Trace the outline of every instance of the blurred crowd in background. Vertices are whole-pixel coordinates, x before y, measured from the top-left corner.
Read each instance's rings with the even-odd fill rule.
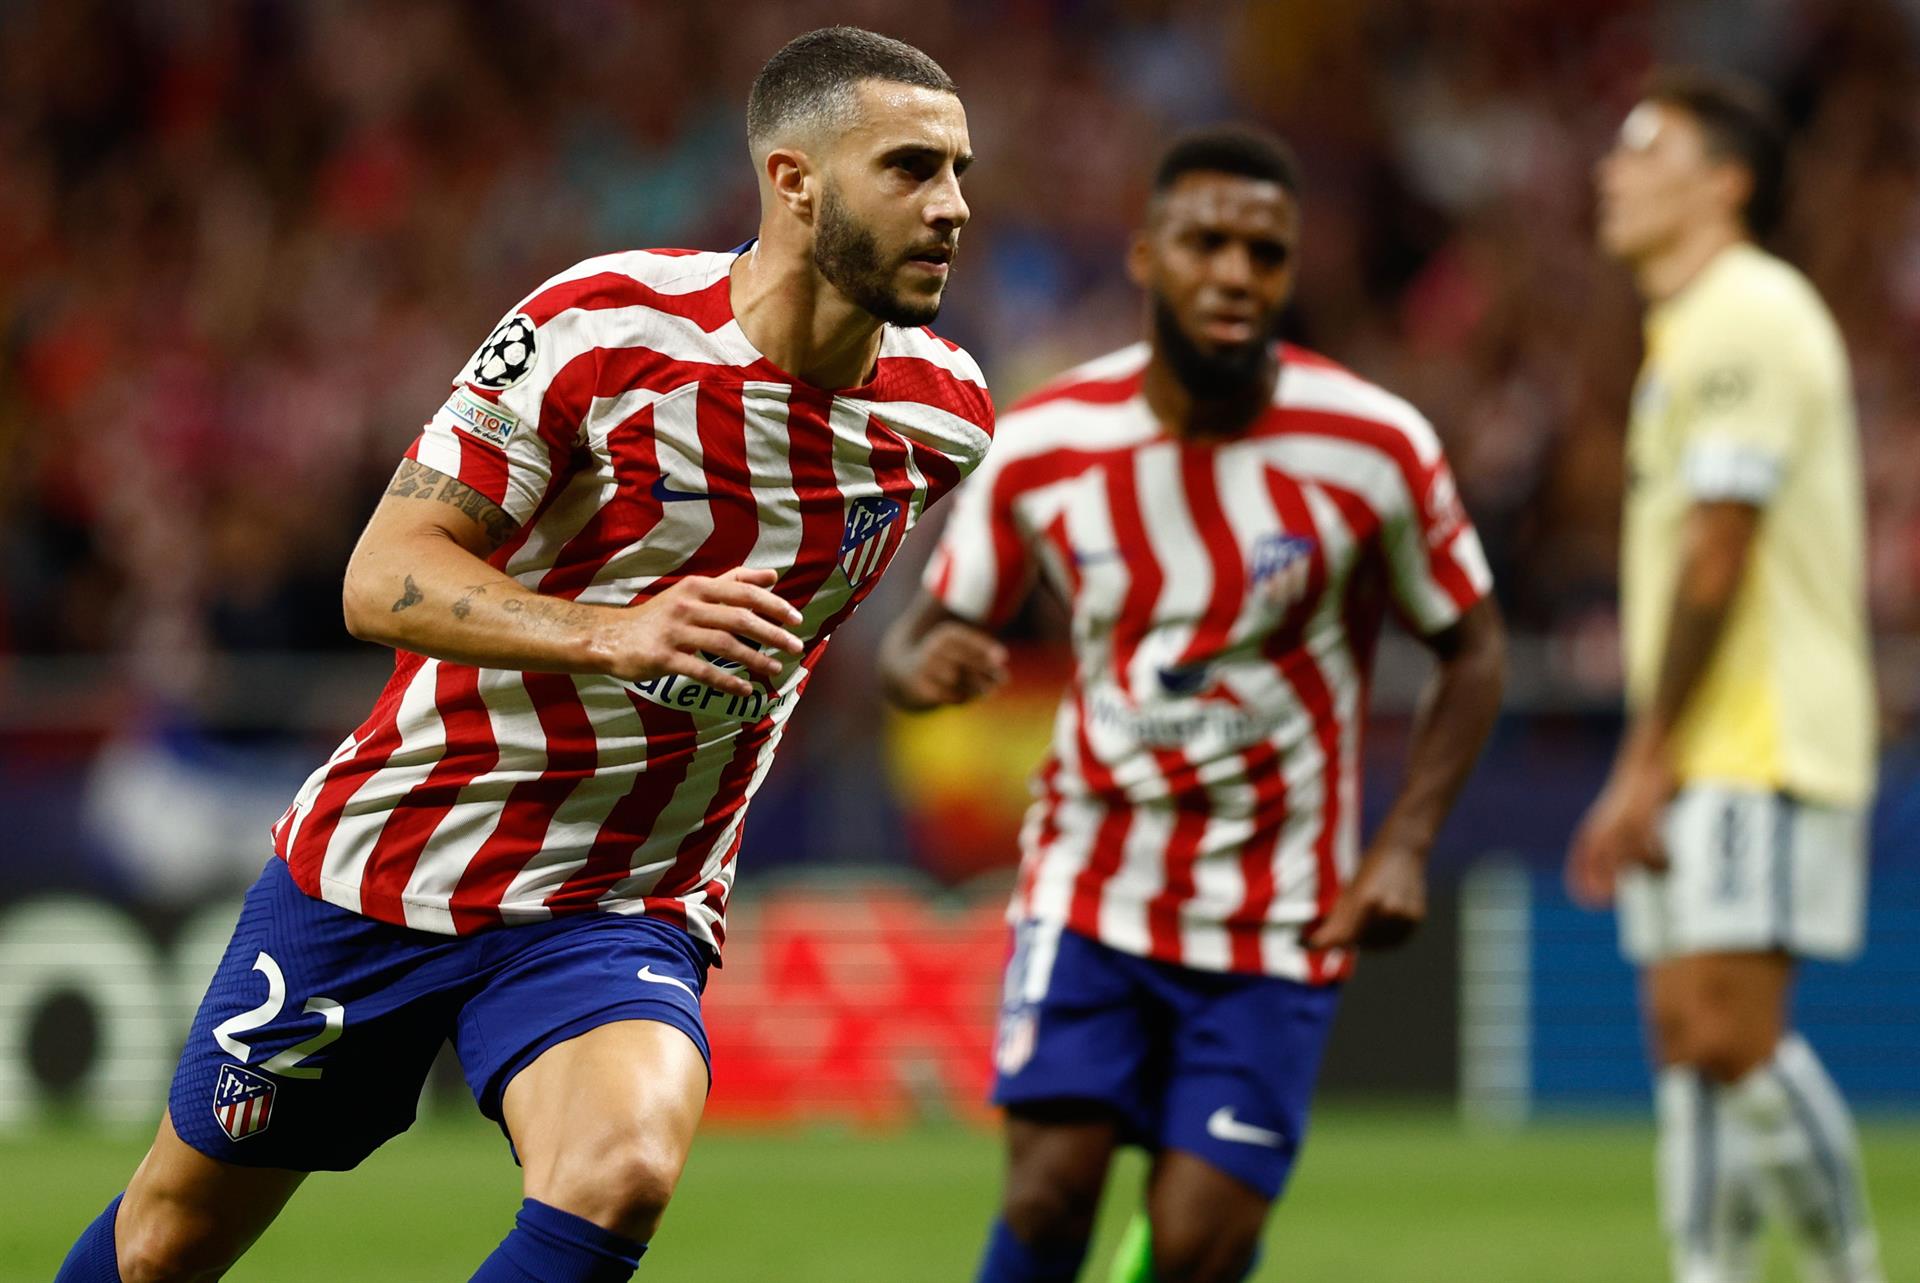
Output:
[[[1883,634],[1920,630],[1920,8],[1890,0],[1284,0],[845,0],[733,5],[613,0],[393,0],[331,3],[6,0],[0,12],[0,654],[163,654],[344,648],[336,587],[349,543],[411,435],[496,318],[546,276],[589,254],[632,246],[730,247],[753,233],[757,200],[743,139],[744,95],[761,60],[799,30],[843,20],[909,38],[942,61],[960,85],[980,162],[966,180],[974,212],[940,329],[978,354],[1003,405],[1062,367],[1134,339],[1141,312],[1120,265],[1159,143],[1183,126],[1239,116],[1281,129],[1304,160],[1309,221],[1294,336],[1413,399],[1444,435],[1518,629],[1568,638],[1611,633],[1622,423],[1640,344],[1636,308],[1625,273],[1598,258],[1591,239],[1591,167],[1655,62],[1703,62],[1748,71],[1776,91],[1794,128],[1791,213],[1778,247],[1808,271],[1837,312],[1853,350],[1871,487],[1872,607]]]

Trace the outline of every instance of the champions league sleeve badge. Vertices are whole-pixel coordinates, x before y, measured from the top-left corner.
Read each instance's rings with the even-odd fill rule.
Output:
[[[269,1125],[276,1088],[274,1083],[266,1077],[232,1064],[222,1064],[214,1089],[213,1110],[217,1121],[229,1139],[236,1142],[264,1131]]]
[[[474,355],[466,376],[471,383],[484,389],[500,391],[516,386],[527,377],[535,363],[537,352],[536,326],[525,313],[515,313],[501,322]]]

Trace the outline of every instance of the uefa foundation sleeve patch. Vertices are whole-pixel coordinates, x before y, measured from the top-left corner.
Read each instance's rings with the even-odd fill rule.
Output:
[[[476,437],[503,449],[514,432],[521,425],[518,416],[501,406],[476,395],[464,388],[458,388],[453,392],[444,408],[467,431]]]
[[[214,1090],[213,1108],[216,1119],[227,1136],[235,1142],[264,1131],[269,1125],[276,1088],[270,1079],[235,1065],[226,1064],[221,1066]]]

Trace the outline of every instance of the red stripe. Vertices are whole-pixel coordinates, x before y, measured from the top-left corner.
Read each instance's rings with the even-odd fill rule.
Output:
[[[885,405],[889,402],[911,402],[940,408],[970,422],[991,437],[994,425],[994,411],[988,390],[981,384],[960,376],[938,363],[923,357],[907,355],[896,355],[877,358],[874,378],[869,386],[841,394]]]
[[[713,846],[728,824],[748,803],[747,787],[756,768],[761,751],[772,732],[771,718],[766,718],[737,734],[735,749],[720,774],[709,808],[700,824],[681,841],[673,862],[653,885],[648,898],[679,897],[690,893],[720,867],[717,861],[709,870]],[[685,906],[676,898],[667,899],[661,914],[684,929],[686,922]]]
[[[529,701],[541,727],[546,746],[546,766],[538,776],[518,782],[509,793],[493,830],[463,872],[448,905],[457,931],[465,933],[500,924],[499,906],[512,882],[532,859],[542,854],[546,837],[559,809],[579,785],[596,771],[598,757],[597,739],[572,677],[562,674],[529,672],[521,674]]]
[[[1463,609],[1481,596],[1449,552],[1457,534],[1438,550],[1426,546],[1424,535],[1428,527],[1428,497],[1436,478],[1447,468],[1443,456],[1437,455],[1431,467],[1422,461],[1410,436],[1395,426],[1356,416],[1287,406],[1262,422],[1261,435],[1319,435],[1363,445],[1390,456],[1398,469],[1411,506],[1410,516],[1422,536],[1427,574]]]
[[[1108,405],[1124,403],[1140,393],[1144,377],[1144,364],[1141,369],[1120,378],[1063,382],[1044,387],[1016,403],[1008,413],[1016,413],[1056,401],[1071,400],[1093,405]]]
[[[1111,634],[1112,669],[1122,693],[1132,696],[1130,667],[1138,647],[1151,630],[1165,576],[1147,536],[1138,497],[1133,453],[1116,451],[1118,457],[1109,461],[1105,469],[1109,508],[1118,549],[1127,564],[1130,580]]]
[[[834,394],[796,383],[790,400],[788,416],[790,469],[800,512],[801,538],[791,566],[782,576],[779,591],[787,600],[803,610],[836,569],[846,521],[846,500],[841,490],[833,462],[834,435],[830,419]]]
[[[1076,875],[1067,922],[1074,930],[1098,938],[1100,905],[1106,885],[1122,863],[1133,810],[1129,800],[1120,795],[1112,774],[1094,753],[1087,732],[1087,715],[1082,691],[1076,686],[1072,692],[1078,747],[1078,772],[1092,794],[1105,802],[1107,808],[1100,822],[1086,866]]]
[[[636,695],[631,698],[642,723],[648,754],[643,768],[635,776],[630,790],[618,800],[603,822],[583,863],[544,902],[554,914],[593,909],[608,889],[629,876],[638,852],[652,838],[660,817],[684,783],[697,751],[693,720],[688,714],[661,708]]]
[[[716,330],[734,318],[730,300],[730,274],[723,271],[712,284],[692,292],[668,294],[660,292],[631,276],[611,270],[562,282],[533,296],[519,309],[540,327],[566,310],[595,310],[638,306],[652,308],[665,314],[690,320],[707,332]]]
[[[615,483],[614,495],[596,511],[554,557],[552,567],[540,580],[536,589],[544,594],[572,599],[589,587],[608,561],[622,549],[640,541],[660,523],[663,503],[651,493],[653,484],[659,477],[653,405],[648,405],[618,424],[608,435],[608,459]]]
[[[1232,969],[1241,972],[1263,972],[1261,943],[1266,917],[1277,895],[1277,860],[1287,821],[1286,807],[1287,787],[1280,755],[1272,742],[1262,742],[1243,753],[1244,777],[1254,792],[1253,830],[1240,852],[1239,860],[1244,888],[1241,904],[1223,922],[1229,937]]]
[[[1152,752],[1174,804],[1174,826],[1163,855],[1163,886],[1145,906],[1151,957],[1176,964],[1184,960],[1179,924],[1181,910],[1195,897],[1194,866],[1212,809],[1211,799],[1197,777],[1197,767],[1179,750],[1157,749]]]
[[[1341,889],[1335,842],[1342,820],[1340,792],[1342,781],[1341,732],[1331,691],[1320,667],[1300,638],[1301,627],[1295,626],[1271,636],[1265,650],[1306,711],[1326,764],[1323,771],[1324,799],[1313,843],[1316,859],[1316,917],[1330,913]],[[1300,486],[1284,473],[1269,469],[1267,475],[1269,494],[1287,529],[1311,533],[1316,545],[1307,601],[1317,600],[1324,588],[1325,545]]]
[[[291,848],[280,851],[298,885],[310,896],[320,897],[324,857],[348,801],[373,776],[383,769],[401,740],[397,719],[402,698],[424,662],[424,657],[407,651],[396,651],[395,668],[367,720],[353,733],[360,743],[353,753],[331,768],[306,817],[300,825]]]
[[[1203,614],[1182,657],[1182,664],[1209,659],[1226,648],[1234,627],[1246,603],[1247,574],[1245,557],[1225,516],[1215,469],[1219,456],[1213,449],[1183,443],[1180,450],[1181,479],[1188,509],[1204,544],[1212,574],[1211,592]]]
[[[424,778],[389,815],[368,857],[361,879],[361,913],[381,921],[405,922],[404,892],[427,842],[458,800],[462,790],[479,775],[498,766],[499,754],[485,705],[478,693],[479,670],[463,665],[443,662],[436,671],[435,701],[442,720],[445,743],[443,754]]]

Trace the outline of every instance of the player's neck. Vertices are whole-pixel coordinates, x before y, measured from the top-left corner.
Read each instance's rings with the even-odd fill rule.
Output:
[[[1691,283],[1726,249],[1745,240],[1745,234],[1733,225],[1706,222],[1688,230],[1660,249],[1635,263],[1634,271],[1639,291],[1648,302],[1658,304],[1674,297]]]
[[[730,296],[734,315],[749,343],[770,362],[807,383],[829,390],[855,387],[867,382],[874,368],[882,340],[882,324],[869,313],[850,302],[819,277],[810,260],[795,254],[783,254],[761,242],[736,260],[731,273]]]
[[[1173,436],[1189,439],[1236,436],[1248,428],[1270,407],[1279,372],[1278,360],[1268,363],[1260,378],[1243,387],[1214,396],[1198,396],[1183,382],[1167,358],[1156,346],[1143,373],[1142,395],[1158,422]]]

